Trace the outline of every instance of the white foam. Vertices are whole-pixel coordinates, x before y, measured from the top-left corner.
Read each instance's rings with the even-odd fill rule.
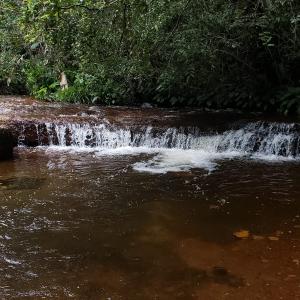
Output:
[[[164,149],[145,147],[140,147],[124,146],[126,147],[112,148],[113,149],[105,148],[95,148],[95,155],[100,157],[101,156],[117,156],[128,155],[135,156],[143,154],[156,154],[162,151]]]
[[[137,162],[132,165],[133,170],[140,172],[146,172],[156,174],[164,174],[170,172],[186,172],[196,168],[203,169],[211,173],[218,166],[217,161],[241,156],[244,155],[240,152],[229,151],[221,153],[213,151],[197,150],[188,150],[172,148],[172,149],[165,148],[133,147],[129,146],[109,149],[97,147],[96,148],[82,147],[71,147],[51,146],[49,147],[40,147],[40,149],[44,149],[48,152],[55,152],[60,151],[72,154],[87,153],[87,154],[92,153],[94,157],[99,158],[113,156],[138,156],[142,154],[147,155],[151,155],[151,158],[147,159],[144,161]]]
[[[256,160],[278,163],[283,162],[295,162],[299,161],[299,158],[297,158],[290,156],[285,157],[285,156],[266,154],[262,154],[259,153],[251,155],[251,159]]]
[[[153,158],[147,161],[142,162],[138,162],[133,165],[133,169],[140,172],[146,172],[158,174],[164,174],[170,172],[185,172],[195,168],[203,169],[212,172],[217,166],[217,160],[226,159],[234,157],[241,154],[237,153],[224,153],[208,152],[201,150],[191,150],[169,149],[165,149]]]

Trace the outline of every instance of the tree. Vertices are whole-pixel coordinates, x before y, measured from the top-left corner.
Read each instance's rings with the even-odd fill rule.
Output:
[[[26,87],[28,92],[39,98],[68,101],[82,102],[131,104],[146,100],[162,105],[173,105],[177,106],[194,105],[216,108],[232,107],[250,110],[279,110],[286,113],[297,110],[299,106],[299,70],[300,53],[299,36],[300,4],[294,0],[256,0],[252,1],[240,0],[154,0],[47,0],[1,1],[2,8],[0,33],[1,55],[4,67],[0,76],[2,85],[8,77],[20,78],[12,81]],[[70,86],[69,90],[61,91],[58,82],[60,72],[65,72],[69,80]]]

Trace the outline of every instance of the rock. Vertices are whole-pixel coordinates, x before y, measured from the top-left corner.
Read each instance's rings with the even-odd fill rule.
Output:
[[[46,124],[42,123],[37,126],[38,136],[38,144],[43,146],[48,145],[49,145],[49,133],[48,133]]]
[[[141,106],[141,108],[153,108],[153,106],[149,103],[143,103]]]
[[[98,106],[90,106],[89,109],[91,111],[99,111],[100,109],[100,107]]]
[[[234,232],[233,235],[237,238],[241,239],[245,239],[249,237],[250,234],[248,230],[239,230],[241,231]]]
[[[0,127],[0,160],[4,160],[11,159],[13,156],[13,149],[15,145],[15,143],[13,135],[10,129],[4,127]]]
[[[27,122],[29,123],[24,123],[21,129],[22,130],[23,130],[22,134],[24,135],[24,139],[23,144],[30,147],[35,147],[39,145],[38,138],[38,134],[37,129],[34,123]]]
[[[82,112],[78,114],[80,117],[89,117],[89,114],[85,112]]]

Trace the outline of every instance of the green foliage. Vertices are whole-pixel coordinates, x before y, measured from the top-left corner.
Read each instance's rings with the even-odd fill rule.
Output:
[[[0,0],[0,91],[7,92],[17,91],[18,92],[24,92],[23,81],[21,71],[23,59],[23,54],[21,50],[23,47],[23,40],[21,32],[16,28],[18,27],[19,1],[8,1]]]
[[[73,102],[108,104],[137,104],[145,101],[164,106],[198,106],[212,108],[236,108],[244,110],[277,111],[287,114],[299,111],[299,89],[300,45],[299,38],[300,4],[295,0],[228,0],[154,0],[23,0],[0,0],[0,48],[0,90],[7,90],[6,84],[8,77],[12,82],[11,92],[25,89],[37,98]],[[67,75],[70,88],[61,91],[58,81],[60,74],[63,70]]]
[[[33,96],[39,99],[46,99],[54,92],[58,89],[59,85],[57,77],[53,71],[51,67],[45,65],[41,62],[37,61],[38,62],[29,61],[24,68],[24,73],[26,77],[25,80],[27,89],[30,91]]]
[[[289,87],[282,95],[278,100],[277,100],[280,105],[280,110],[285,113],[283,114],[288,114],[293,112],[299,114],[300,114],[300,87]]]

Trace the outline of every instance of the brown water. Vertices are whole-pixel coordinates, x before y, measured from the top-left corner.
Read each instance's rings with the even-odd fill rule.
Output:
[[[208,141],[198,149],[161,149],[142,151],[132,147],[121,149],[119,153],[111,149],[84,149],[73,147],[60,147],[16,148],[14,161],[0,162],[0,299],[7,299],[173,299],[238,299],[300,299],[300,167],[299,158],[271,156],[267,149],[288,144],[280,141],[288,138],[280,132],[266,134],[265,145],[261,150],[262,158],[245,152],[235,145],[231,150],[238,150],[238,154],[220,153],[210,146],[219,136],[202,136]],[[79,124],[98,124],[102,122],[117,125],[120,142],[127,135],[118,128],[127,125],[149,125],[164,128],[180,126],[196,126],[202,130],[221,133],[234,122],[257,121],[261,116],[230,113],[205,113],[195,110],[182,112],[154,109],[98,108],[40,103],[28,98],[0,98],[0,123],[18,124],[22,122],[43,122],[77,124],[72,130],[86,133]],[[225,141],[232,138],[242,141],[247,130],[225,135]],[[251,234],[245,239],[238,239],[233,234],[240,230],[247,230]],[[187,137],[173,130],[173,137],[179,141]],[[105,138],[115,137],[107,128]],[[282,128],[290,133],[290,127]],[[159,151],[163,157],[157,158]]]
[[[0,284],[1,298],[58,299],[74,298],[79,299],[298,299],[300,295],[300,179],[299,166],[296,162],[273,163],[239,160],[220,162],[219,168],[210,174],[202,170],[154,175],[134,171],[130,165],[143,157],[118,156],[94,158],[92,153],[80,154],[20,148],[14,161],[1,163],[0,190],[1,200],[0,245],[1,249],[0,266],[1,273]],[[232,233],[240,229],[247,229],[254,235],[261,236],[242,240],[235,239]],[[279,238],[275,241],[269,240],[269,236]]]

